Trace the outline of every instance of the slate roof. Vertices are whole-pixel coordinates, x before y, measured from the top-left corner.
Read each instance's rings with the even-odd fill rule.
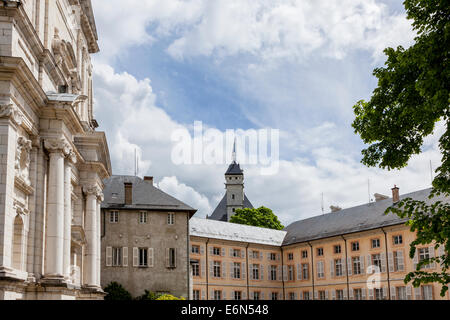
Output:
[[[385,226],[400,224],[404,223],[408,219],[401,219],[395,214],[384,215],[385,210],[393,204],[391,198],[342,210],[334,213],[330,213],[295,222],[286,227],[287,234],[282,245],[287,245],[339,235],[373,229]],[[400,196],[400,199],[411,198],[429,203],[439,200],[448,203],[449,199],[442,196],[428,199],[431,189],[425,189]]]
[[[226,193],[216,208],[208,219],[210,219],[220,221],[227,221],[227,200]],[[243,208],[253,208],[253,206],[245,194],[244,195],[244,199]]]
[[[191,218],[189,223],[190,227],[190,236],[195,236],[234,241],[245,242],[276,246],[281,246],[286,234],[286,231],[274,230],[270,229],[225,222],[193,217]]]
[[[101,207],[105,209],[140,209],[151,210],[174,211],[188,211],[193,215],[197,210],[173,197],[153,186],[153,184],[138,177],[132,176],[119,176],[112,176],[104,181],[105,187],[103,191],[104,197]],[[128,205],[125,204],[124,195],[124,183],[132,183],[132,204]]]
[[[239,164],[235,161],[233,161],[229,166],[225,174],[226,175],[243,175],[243,170],[241,169]]]

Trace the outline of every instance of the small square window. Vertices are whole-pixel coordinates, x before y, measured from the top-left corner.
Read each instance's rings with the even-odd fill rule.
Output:
[[[214,247],[213,250],[213,255],[217,255],[220,256],[221,254],[221,249],[218,247]]]
[[[304,259],[308,257],[308,251],[307,250],[303,250],[302,253],[302,258],[304,258]]]
[[[379,248],[380,246],[380,239],[378,238],[376,239],[372,239],[372,248]]]
[[[119,212],[117,211],[111,211],[110,214],[110,223],[118,223],[119,221]]]
[[[403,243],[402,235],[397,235],[393,237],[393,241],[394,245],[398,245]]]
[[[323,256],[323,248],[317,248],[317,256]]]
[[[359,242],[357,241],[353,242],[352,243],[352,251],[359,251]]]
[[[290,260],[290,261],[294,259],[293,254],[294,253],[288,253],[288,260]]]
[[[334,253],[337,254],[341,253],[341,245],[335,245],[334,248]]]
[[[142,224],[146,224],[147,222],[147,212],[145,211],[141,211],[139,214],[139,223]]]

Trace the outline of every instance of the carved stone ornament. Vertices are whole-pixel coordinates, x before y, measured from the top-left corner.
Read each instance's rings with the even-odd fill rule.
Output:
[[[96,185],[85,185],[87,186],[83,186],[83,192],[88,195],[95,195],[96,197],[101,199],[102,202],[103,200],[103,194],[101,188]]]
[[[20,112],[16,106],[12,104],[7,104],[9,105],[0,105],[0,118],[8,118],[16,124],[20,126],[23,122],[23,118]]]
[[[30,162],[31,162],[30,153],[32,149],[32,142],[24,137],[18,137],[17,145],[15,161],[16,176],[20,178],[24,181],[27,186],[31,184],[29,176]]]
[[[67,155],[67,159],[73,164],[76,164],[77,162],[77,158],[76,154],[72,151]]]
[[[71,152],[72,154],[72,149],[69,143],[64,139],[46,139],[44,142],[44,147],[51,153],[56,152],[54,153],[59,152],[63,153],[64,156],[68,156]]]

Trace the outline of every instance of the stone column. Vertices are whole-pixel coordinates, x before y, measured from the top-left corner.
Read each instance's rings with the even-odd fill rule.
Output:
[[[93,186],[87,186],[83,187],[83,192],[87,195],[86,206],[86,212],[85,231],[87,243],[87,250],[85,264],[86,272],[85,284],[89,287],[99,287],[98,270],[99,239],[98,229],[97,225],[99,221],[97,213],[98,207],[97,203],[99,195],[101,194],[100,188],[95,185]]]
[[[48,194],[47,201],[47,226],[46,235],[45,260],[44,277],[48,279],[58,279],[62,280],[64,275],[63,263],[64,245],[64,158],[70,151],[70,146],[63,138],[56,140],[45,140],[45,147],[49,152]]]
[[[101,286],[101,203],[103,200],[103,195],[101,192],[98,194],[97,203],[97,237],[96,241],[97,245],[97,284],[100,288]]]
[[[64,252],[63,263],[64,277],[69,280],[70,276],[70,271],[71,249],[71,236],[72,214],[71,212],[72,208],[72,186],[71,182],[72,170],[72,164],[76,164],[76,156],[72,151],[68,156],[66,160],[64,172]]]

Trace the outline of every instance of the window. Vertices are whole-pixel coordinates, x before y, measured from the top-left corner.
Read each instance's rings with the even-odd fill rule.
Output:
[[[233,193],[232,195],[232,199],[234,200],[235,199],[235,195]]]
[[[341,253],[341,245],[335,245],[334,248],[334,253],[337,254]]]
[[[401,287],[396,287],[396,294],[397,300],[407,300],[406,289],[406,287],[404,286],[399,286]]]
[[[214,300],[221,300],[222,294],[222,292],[218,290],[214,290]]]
[[[353,257],[352,260],[353,270],[353,274],[357,275],[361,274],[361,264],[360,257]]]
[[[402,235],[395,235],[397,236],[393,236],[393,243],[394,245],[398,245],[403,243]]]
[[[303,280],[308,280],[309,276],[309,264],[302,264],[302,276]]]
[[[294,279],[294,267],[291,265],[289,265],[288,268],[288,279],[289,281],[293,281]]]
[[[375,300],[381,300],[385,299],[383,297],[383,289],[381,288],[375,288],[374,290],[375,296]]]
[[[429,249],[427,248],[420,248],[419,251],[419,262],[421,262],[425,260],[430,258],[429,253]],[[426,265],[425,265],[421,268],[428,268],[432,265],[428,264]]]
[[[308,257],[308,251],[307,250],[303,250],[302,253],[302,258],[304,258],[304,259]]]
[[[261,296],[261,293],[256,291],[257,292],[253,292],[253,300],[260,300]]]
[[[196,277],[200,276],[199,263],[199,261],[198,260],[194,260],[191,265],[192,271],[192,275],[194,276],[198,276]]]
[[[359,242],[355,241],[357,242],[352,242],[352,251],[359,251]]]
[[[323,256],[323,248],[317,248],[317,256]]]
[[[344,300],[344,290],[340,289],[338,290],[336,290],[336,299],[339,300]]]
[[[259,251],[252,251],[252,258],[255,259],[259,259]]]
[[[171,268],[176,268],[176,249],[174,248],[169,248],[168,253],[168,267]]]
[[[325,291],[322,290],[318,292],[319,296],[319,300],[326,300],[326,295]]]
[[[376,238],[378,239],[372,239],[372,248],[379,248],[380,246],[380,239]]]
[[[294,259],[293,253],[288,253],[288,260],[291,261]]]
[[[213,276],[216,278],[220,278],[221,276],[221,263],[218,261],[214,261],[213,266]]]
[[[360,288],[355,288],[357,289],[353,289],[353,299],[356,300],[360,300],[364,299],[362,297],[362,289]]]
[[[221,254],[221,249],[217,247],[214,247],[213,250],[213,255],[215,255],[220,256]]]
[[[272,261],[276,261],[276,253],[270,253],[270,260]]]
[[[421,292],[423,301],[424,300],[433,300],[433,296],[432,285],[425,285],[421,287]]]
[[[403,251],[394,251],[394,270],[397,271],[404,271],[404,264]]]
[[[277,266],[271,266],[270,273],[270,280],[274,281],[277,280]]]
[[[241,253],[241,250],[239,249],[232,249],[232,257],[240,257]]]
[[[240,279],[241,277],[241,263],[234,263],[233,266],[233,278],[236,279]]]
[[[200,291],[198,290],[193,290],[193,300],[200,300]]]
[[[147,212],[145,211],[141,211],[139,214],[139,223],[142,224],[146,224],[147,222]]]
[[[378,267],[381,272],[381,267],[382,267],[381,265],[382,261],[381,263],[381,258],[380,254],[373,254],[372,257],[372,263],[373,265]]]
[[[242,292],[240,291],[234,291],[234,300],[241,300],[242,298]]]
[[[289,295],[289,300],[295,300],[295,293],[294,292],[290,292]]]
[[[139,266],[142,267],[147,267],[148,265],[148,255],[147,248],[139,248]]]
[[[343,274],[343,272],[342,259],[336,259],[335,262],[335,276],[342,276]]]
[[[110,223],[118,223],[119,221],[119,212],[117,211],[111,211],[110,214]]]
[[[270,300],[278,300],[278,293],[277,292],[273,292],[271,293],[271,297],[272,299]]]
[[[169,213],[167,216],[167,224],[170,225],[174,225],[174,213]]]
[[[323,261],[319,261],[317,264],[317,275],[318,279],[323,279],[324,277],[324,263]]]
[[[258,280],[260,279],[259,274],[259,266],[260,268],[259,264],[252,264],[251,271],[252,269],[252,279],[254,280]]]
[[[309,291],[304,291],[303,294],[303,300],[310,300],[310,295]]]
[[[122,264],[122,248],[112,248],[112,266],[121,266]]]
[[[200,252],[200,247],[197,245],[192,245],[191,248],[191,253],[195,254],[199,254]]]

